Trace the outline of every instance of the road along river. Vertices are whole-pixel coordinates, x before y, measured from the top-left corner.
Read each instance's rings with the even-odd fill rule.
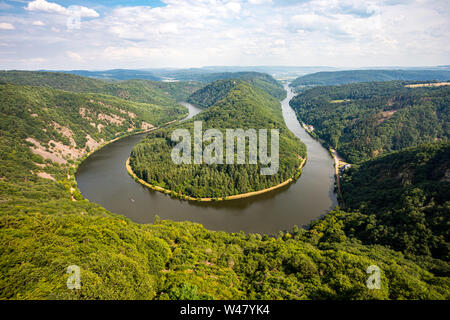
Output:
[[[127,173],[125,163],[134,145],[140,141],[145,134],[140,134],[121,139],[104,147],[85,160],[80,166],[76,176],[78,186],[83,196],[90,201],[97,203],[114,213],[121,214],[138,223],[152,223],[156,214],[163,219],[169,219],[177,221],[191,221],[203,224],[207,229],[234,232],[242,231],[251,233],[274,234],[281,230],[290,230],[294,225],[302,226],[321,216],[337,204],[336,195],[334,191],[334,162],[327,150],[322,147],[320,143],[309,136],[299,123],[289,103],[294,95],[286,85],[288,94],[286,99],[282,101],[282,110],[286,124],[291,131],[307,145],[308,159],[301,176],[296,182],[276,190],[253,197],[230,201],[195,203],[171,198],[167,195],[146,188],[134,181]],[[202,110],[186,103],[182,103],[189,109],[189,118]]]

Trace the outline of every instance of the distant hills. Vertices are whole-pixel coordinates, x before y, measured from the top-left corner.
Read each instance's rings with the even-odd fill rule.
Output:
[[[294,80],[291,84],[291,86],[297,89],[302,86],[329,85],[339,85],[360,82],[385,81],[395,80],[412,81],[429,81],[433,80],[442,81],[450,80],[450,69],[442,67],[443,70],[418,70],[414,69],[406,70],[352,70],[328,72],[319,72],[302,76]]]
[[[159,68],[137,69],[118,69],[94,71],[90,70],[59,70],[50,72],[59,72],[79,75],[107,80],[124,80],[139,79],[164,81],[165,80],[177,80],[181,81],[192,80],[197,80],[204,75],[218,73],[254,72],[265,73],[275,76],[294,78],[300,75],[322,71],[333,71],[337,68],[317,66],[310,67],[306,66],[293,67],[289,66],[208,66],[210,67],[192,68]],[[48,70],[40,70],[43,71],[50,71]]]
[[[204,86],[204,84],[192,81],[188,82],[180,82],[174,83],[146,80],[108,81],[70,74],[55,72],[19,71],[11,70],[13,71],[0,71],[0,82],[11,83],[21,85],[42,86],[74,92],[87,93],[100,93],[115,96],[119,98],[138,102],[151,103],[162,105],[174,105],[178,101],[184,100],[195,91]]]
[[[58,72],[73,74],[81,76],[88,77],[103,79],[130,80],[134,79],[151,80],[158,81],[162,79],[151,72],[143,70],[119,69],[111,69],[113,70],[97,71],[79,70],[61,71]]]

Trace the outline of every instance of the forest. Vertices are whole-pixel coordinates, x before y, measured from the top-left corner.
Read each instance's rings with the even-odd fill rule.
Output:
[[[431,256],[448,262],[450,258],[449,254],[450,244],[450,168],[450,140],[409,148],[396,152],[387,154],[351,167],[342,173],[341,183],[343,196],[346,210],[356,211],[344,217],[344,229],[347,234],[351,234],[365,243],[387,245],[396,250],[418,255]]]
[[[193,94],[188,100],[208,109],[184,123],[176,125],[169,129],[159,131],[149,135],[134,147],[130,159],[130,165],[137,176],[150,184],[174,191],[175,194],[191,196],[197,198],[216,198],[223,197],[260,190],[277,185],[291,178],[299,175],[298,168],[301,162],[306,156],[306,147],[287,128],[284,123],[279,102],[268,94],[246,82],[239,80],[218,80]],[[225,137],[225,129],[280,129],[279,169],[277,174],[264,176],[260,174],[261,164],[238,164],[240,165],[218,164],[211,165],[203,164],[188,164],[174,165],[171,156],[171,151],[175,144],[171,139],[172,130],[183,128],[189,129],[193,138],[193,121],[202,121],[203,130],[212,128],[221,130]],[[246,155],[247,160],[249,151],[247,146]]]
[[[389,81],[399,80],[408,81],[430,81],[434,80],[441,81],[445,81],[450,80],[450,71],[446,70],[348,70],[344,71],[335,71],[331,72],[325,71],[309,74],[299,77],[292,82],[291,86],[300,91],[303,86],[317,86],[340,85],[360,82]]]
[[[204,86],[202,83],[192,81],[184,82],[163,82],[147,80],[130,80],[124,81],[110,80],[106,81],[70,74],[57,72],[13,71],[0,71],[0,82],[12,83],[20,85],[41,86],[68,91],[82,93],[99,93],[114,96],[126,100],[153,104],[175,106],[176,102],[184,100],[192,93]]]
[[[355,166],[343,173],[344,198],[348,209],[337,208],[305,228],[294,227],[274,235],[217,232],[206,230],[201,224],[155,219],[154,224],[136,224],[123,216],[114,214],[82,197],[73,178],[77,166],[88,153],[86,135],[106,142],[145,122],[157,125],[177,118],[185,113],[185,108],[147,103],[138,103],[102,93],[86,93],[75,87],[67,91],[26,85],[0,84],[0,91],[0,288],[0,299],[315,299],[450,299],[448,256],[442,238],[448,243],[448,142],[443,141],[386,155]],[[233,91],[233,96],[205,110],[211,118],[232,101],[244,112],[246,104],[258,102],[258,117],[242,117],[243,125],[257,119],[263,123],[270,117],[273,126],[280,126],[279,106],[271,96],[245,83],[238,82],[238,91],[255,93],[250,98]],[[25,140],[33,136],[49,154],[57,155],[62,146],[73,146],[75,158],[59,163],[33,152],[33,145]],[[67,267],[73,263],[81,267],[82,286],[80,290],[67,290]],[[381,290],[370,290],[366,287],[367,269],[372,264],[381,268]],[[400,197],[408,212],[404,218],[395,201],[384,194],[376,195],[392,181],[392,192]],[[359,191],[367,182],[373,183],[372,197]],[[401,246],[410,239],[413,246]],[[371,170],[373,166],[379,169],[376,176]],[[293,140],[301,153],[302,145]],[[442,210],[434,213],[429,208]]]
[[[350,163],[355,163],[372,158],[380,154],[439,140],[450,138],[450,93],[450,86],[430,87],[406,87],[410,82],[394,81],[390,82],[380,82],[360,83],[337,86],[320,86],[304,90],[301,94],[292,99],[291,105],[295,110],[300,121],[314,126],[314,133],[328,145],[334,148]]]

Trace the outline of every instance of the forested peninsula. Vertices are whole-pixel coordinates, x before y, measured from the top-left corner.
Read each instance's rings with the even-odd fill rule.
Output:
[[[187,196],[193,198],[212,198],[217,199],[256,191],[273,187],[293,178],[297,178],[301,172],[300,164],[306,157],[306,149],[302,142],[291,133],[286,127],[282,116],[280,103],[267,93],[244,81],[238,80],[218,80],[191,95],[188,100],[206,108],[204,111],[185,123],[175,125],[169,129],[163,129],[149,135],[133,149],[130,159],[130,166],[136,175],[153,186],[171,190],[173,195],[183,198]],[[245,164],[227,164],[225,152],[222,156],[222,164],[193,164],[174,164],[171,158],[171,151],[175,144],[171,139],[172,132],[177,129],[187,129],[191,134],[191,145],[194,145],[194,122],[201,122],[203,130],[211,129],[219,129],[226,136],[225,129],[240,129],[244,130],[275,129],[279,130],[279,166],[276,174],[266,175],[261,175],[261,163],[251,164],[247,160]],[[248,160],[249,151],[247,146],[246,154]],[[269,152],[271,143],[267,143]]]

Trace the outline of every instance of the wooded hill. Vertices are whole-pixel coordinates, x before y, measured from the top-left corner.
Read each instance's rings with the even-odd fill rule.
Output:
[[[399,80],[408,81],[430,81],[434,80],[441,81],[445,81],[450,80],[450,71],[446,70],[350,70],[346,71],[336,71],[330,72],[326,71],[309,74],[300,77],[294,80],[291,84],[298,92],[302,86],[333,85],[339,85],[360,82],[387,81]]]
[[[408,149],[378,157],[354,166],[342,173],[341,186],[346,209],[359,210],[345,217],[345,231],[366,243],[387,245],[397,250],[420,255],[430,255],[449,262],[450,233],[450,140]]]
[[[233,79],[242,80],[247,82],[251,84],[255,87],[259,88],[265,91],[276,99],[281,100],[286,97],[286,92],[281,84],[268,74],[256,72],[223,72],[221,73],[205,73],[196,75],[191,77],[190,79],[203,82],[209,83],[218,80],[226,80]]]
[[[238,80],[217,80],[192,96],[201,105],[208,108],[203,112],[186,122],[150,135],[134,147],[130,159],[131,167],[138,177],[152,184],[186,195],[194,197],[222,197],[260,190],[277,185],[296,175],[302,158],[306,156],[305,146],[286,127],[282,115],[280,103],[268,94],[246,82]],[[187,164],[175,165],[171,158],[171,151],[175,144],[170,137],[174,129],[185,128],[191,132],[191,140],[194,136],[193,131],[194,121],[202,121],[203,131],[212,128],[221,130],[225,139],[225,129],[280,129],[279,171],[274,175],[260,175],[260,169],[266,165],[257,164],[227,165]],[[245,156],[248,160],[248,149]],[[270,152],[270,141],[268,147]]]
[[[361,83],[338,86],[322,86],[305,90],[291,101],[291,105],[295,110],[299,119],[305,123],[314,126],[314,132],[329,145],[336,149],[349,162],[354,163],[369,159],[383,153],[397,150],[437,140],[450,138],[450,86],[406,88],[407,82],[394,81],[392,82],[381,82]]]
[[[111,95],[125,100],[162,105],[175,105],[177,101],[183,101],[192,93],[204,86],[204,84],[192,81],[186,82],[163,82],[147,80],[139,80],[117,81],[111,80],[107,81],[70,74],[57,72],[12,71],[0,71],[0,82],[12,83],[21,85],[42,86],[74,92],[85,93],[99,93]]]

